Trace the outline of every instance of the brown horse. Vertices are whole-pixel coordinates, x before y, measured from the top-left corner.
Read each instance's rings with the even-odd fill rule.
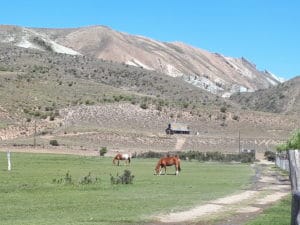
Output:
[[[156,175],[160,175],[162,171],[163,167],[165,170],[165,175],[166,173],[166,167],[169,166],[175,165],[175,169],[176,169],[175,175],[178,175],[181,170],[180,164],[180,160],[178,156],[177,155],[173,157],[166,157],[160,158],[160,159],[157,164],[155,169],[156,173]]]
[[[119,161],[121,160],[125,160],[125,165],[129,164],[127,165],[129,165],[131,161],[131,154],[122,154],[118,153],[114,158],[113,160],[113,164],[115,164],[116,159],[118,163],[117,164],[119,167]]]

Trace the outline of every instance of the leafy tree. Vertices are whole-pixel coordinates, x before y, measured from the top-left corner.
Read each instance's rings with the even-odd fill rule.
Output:
[[[300,151],[300,130],[298,130],[298,131],[294,133],[292,137],[287,141],[287,147],[290,149],[299,149]]]
[[[283,151],[291,150],[300,149],[300,130],[296,131],[286,142],[286,143],[281,144],[276,147],[276,150],[280,152]]]

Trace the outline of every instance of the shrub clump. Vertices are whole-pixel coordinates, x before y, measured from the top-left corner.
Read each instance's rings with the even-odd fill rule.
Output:
[[[94,184],[100,181],[101,180],[97,177],[93,178],[95,177],[92,177],[91,172],[89,172],[88,175],[85,176],[80,179],[79,184],[83,185]]]
[[[59,146],[59,144],[57,140],[50,140],[49,144],[53,146]]]
[[[220,108],[220,112],[225,113],[226,113],[227,109],[225,106],[223,106]]]
[[[264,153],[264,157],[269,161],[270,161],[274,162],[276,159],[276,153],[272,151],[267,151]]]
[[[149,108],[147,107],[149,106],[145,103],[141,103],[140,106],[140,108],[145,109]]]
[[[165,153],[161,152],[157,152],[149,151],[148,152],[144,152],[139,154],[137,157],[142,158],[158,158],[163,157]]]
[[[255,153],[245,153],[231,154],[227,154],[220,152],[203,152],[197,151],[177,152],[168,153],[166,152],[156,152],[148,151],[150,152],[145,152],[138,155],[137,157],[144,158],[160,158],[169,155],[178,155],[181,159],[186,160],[196,160],[200,162],[210,161],[223,162],[235,162],[250,163],[254,162],[255,158]]]
[[[93,184],[100,182],[100,178],[96,177],[93,177],[91,174],[91,172],[89,172],[88,175],[87,175],[83,177],[79,180],[78,184],[84,185]],[[56,179],[55,177],[52,181],[52,183],[61,184],[70,185],[70,184],[74,185],[74,182],[71,175],[69,171],[65,174],[65,176],[64,177]]]
[[[104,156],[107,152],[107,147],[102,147],[99,151],[100,156]]]
[[[124,170],[124,171],[123,175],[119,176],[117,173],[116,177],[115,177],[111,175],[109,176],[111,176],[110,181],[111,179],[111,183],[112,185],[123,184],[131,184],[133,183],[134,175],[131,175],[131,171],[127,170]]]
[[[72,176],[71,175],[69,171],[68,171],[63,178],[59,178],[59,179],[54,178],[52,181],[54,183],[60,184],[64,184],[68,185],[73,184]]]

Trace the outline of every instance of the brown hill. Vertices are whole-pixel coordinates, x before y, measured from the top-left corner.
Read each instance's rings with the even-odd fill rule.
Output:
[[[90,57],[76,55],[60,54],[52,51],[48,52],[22,48],[13,46],[9,44],[0,44],[0,71],[3,71],[5,75],[0,76],[4,82],[13,82],[17,89],[23,86],[17,84],[23,81],[35,81],[41,83],[45,82],[57,84],[64,83],[64,79],[70,82],[76,80],[80,87],[81,82],[89,82],[95,85],[105,85],[118,92],[123,93],[127,91],[129,95],[140,96],[151,99],[163,100],[167,102],[190,107],[194,104],[199,106],[204,105],[220,106],[225,103],[225,100],[217,96],[195,87],[177,78],[169,77],[155,71],[151,71],[136,67],[108,61],[100,60]],[[109,94],[103,90],[101,94]],[[8,86],[2,85],[4,90]]]
[[[253,93],[238,93],[231,96],[231,100],[233,100],[245,107],[255,110],[268,112],[283,113],[295,113],[300,114],[300,75],[275,87],[273,87],[263,90],[259,90]]]
[[[169,43],[161,42],[145,37],[132,35],[115,31],[107,27],[101,26],[97,26],[69,29],[38,29],[8,26],[0,26],[0,37],[2,42],[9,42],[21,47],[34,48],[41,50],[51,50],[62,53],[73,54],[73,55],[80,54],[97,58],[119,62],[154,71],[174,77],[178,77],[183,81],[187,82],[199,88],[215,93],[226,96],[238,91],[252,91],[269,87],[280,83],[276,78],[266,71],[262,72],[257,70],[254,64],[248,61],[244,58],[237,58],[226,57],[217,53],[213,53],[178,42]]]

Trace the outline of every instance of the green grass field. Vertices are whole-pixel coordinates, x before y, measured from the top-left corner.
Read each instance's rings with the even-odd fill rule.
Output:
[[[141,224],[149,219],[151,215],[172,210],[183,210],[205,201],[223,196],[237,191],[248,185],[253,172],[248,164],[225,164],[190,162],[182,161],[182,173],[178,176],[170,175],[154,176],[154,169],[157,159],[133,159],[131,166],[113,166],[110,158],[88,157],[42,154],[12,153],[12,171],[7,172],[6,153],[0,153],[0,216],[2,225],[67,224],[101,224]],[[129,169],[134,176],[133,184],[121,185],[112,185],[110,181],[110,175],[122,174],[125,169]],[[101,178],[99,183],[86,185],[78,184],[80,180],[90,172],[93,177]],[[75,184],[53,183],[53,179],[64,178],[68,170]],[[174,174],[174,168],[168,168],[167,172]]]
[[[291,198],[289,197],[282,200],[278,203],[263,212],[263,213],[253,220],[249,221],[246,225],[289,225],[291,221]]]

